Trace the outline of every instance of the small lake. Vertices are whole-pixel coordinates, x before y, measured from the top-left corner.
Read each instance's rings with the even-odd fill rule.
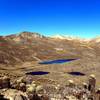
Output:
[[[75,76],[85,76],[85,74],[81,72],[75,72],[77,71],[73,72],[68,72],[68,74]]]
[[[56,60],[51,60],[47,61],[39,62],[39,64],[59,64],[69,62],[74,60],[78,60],[76,59],[60,59]]]
[[[34,72],[29,72],[25,74],[27,75],[44,75],[49,74],[49,72],[41,71],[32,71]]]

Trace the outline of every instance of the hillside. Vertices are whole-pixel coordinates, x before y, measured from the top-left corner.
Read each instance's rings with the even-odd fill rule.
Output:
[[[58,81],[62,80],[62,82],[64,82],[66,78],[70,78],[72,77],[77,81],[81,80],[85,80],[88,75],[92,73],[96,74],[97,78],[98,79],[97,84],[100,84],[100,78],[99,80],[100,74],[100,66],[99,68],[100,62],[100,46],[99,37],[94,39],[88,40],[81,39],[77,38],[73,38],[65,37],[63,39],[58,37],[47,37],[43,36],[38,33],[26,32],[20,32],[22,33],[5,36],[0,36],[0,73],[1,75],[6,74],[11,76],[12,77],[20,76],[25,75],[26,72],[32,71],[36,71],[40,70],[49,72],[52,74],[45,76],[47,77],[43,76],[42,78],[47,78],[52,79]],[[75,59],[77,58],[78,60],[64,64],[56,65],[57,64],[51,65],[38,65],[38,62],[46,60],[61,59],[61,58],[66,59],[68,58]],[[86,74],[86,76],[80,77],[82,78],[76,76],[74,77],[71,75],[67,75],[66,77],[65,73],[70,72],[72,71],[77,71]],[[16,75],[13,74],[17,73],[16,74]]]
[[[3,37],[2,35],[0,38],[0,63],[5,64],[11,64],[11,65],[13,64],[22,63],[26,61],[34,61],[37,59],[34,59],[35,56],[42,60],[47,59],[54,59],[60,57],[62,58],[67,56],[68,58],[71,54],[74,58],[74,56],[77,57],[77,55],[77,52],[73,52],[74,49],[72,48],[76,48],[77,50],[77,46],[78,46],[81,44],[76,41],[76,44],[75,41],[64,40],[54,39],[43,36],[37,33],[25,32],[21,32],[23,33],[11,35]],[[74,45],[73,43],[74,41]],[[74,53],[75,53],[76,53],[75,55]],[[79,54],[78,56],[80,56]],[[60,50],[61,49],[63,50]]]

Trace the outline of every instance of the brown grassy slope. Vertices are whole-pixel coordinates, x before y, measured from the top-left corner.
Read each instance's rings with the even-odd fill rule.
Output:
[[[27,71],[39,71],[37,70],[49,71],[52,73],[46,77],[48,78],[60,81],[58,80],[60,80],[64,82],[66,79],[74,77],[78,82],[78,79],[83,80],[90,74],[92,73],[96,74],[97,79],[98,81],[98,85],[100,82],[100,78],[99,80],[100,74],[100,66],[99,68],[100,62],[100,43],[93,40],[92,40],[89,42],[83,41],[82,43],[80,40],[74,39],[70,40],[66,39],[60,39],[48,38],[40,35],[36,33],[25,32],[18,35],[12,35],[4,37],[0,37],[0,65],[1,63],[0,69],[0,73],[10,74],[14,74],[10,76],[12,76],[17,75],[15,76],[22,74],[20,75],[24,75]],[[66,64],[58,65],[51,65],[41,66],[36,64],[36,59],[33,57],[37,57],[42,60],[66,58],[79,58],[79,60],[71,62]],[[63,73],[67,72],[71,72],[69,71],[79,71],[86,74],[86,76],[84,77],[79,77],[75,76],[75,77],[72,76],[67,74],[67,76]],[[7,66],[11,66],[10,65],[15,66],[17,66],[13,68],[11,67],[8,68]],[[61,51],[55,49],[58,48],[62,49]],[[26,63],[31,62],[29,65]],[[4,67],[2,67],[4,64],[6,66]],[[17,65],[20,64],[19,66]],[[6,46],[5,44],[6,42]],[[2,43],[2,47],[1,45]],[[47,76],[43,76],[45,77]]]
[[[81,42],[77,40],[70,40],[64,39],[66,40],[55,39],[49,38],[42,36],[39,34],[37,33],[23,32],[18,35],[12,35],[0,38],[0,43],[3,45],[0,45],[0,63],[5,64],[15,64],[27,61],[35,61],[34,56],[37,57],[42,60],[47,59],[65,58],[81,58],[85,57],[94,58],[99,58],[99,57],[100,51],[99,53],[100,47],[99,49],[98,44],[96,45],[90,45],[90,43],[85,42]],[[58,51],[54,48],[61,48],[64,50]]]

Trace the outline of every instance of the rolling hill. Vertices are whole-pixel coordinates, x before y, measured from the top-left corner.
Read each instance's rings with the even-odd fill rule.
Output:
[[[48,37],[38,34],[40,33],[29,32],[25,31],[20,33],[7,36],[0,36],[0,73],[4,73],[3,72],[7,74],[8,73],[24,73],[29,70],[41,70],[54,72],[54,73],[49,76],[50,79],[52,75],[56,77],[53,77],[55,80],[59,78],[59,81],[61,76],[58,75],[59,71],[60,72],[66,73],[65,72],[66,69],[66,72],[77,71],[85,73],[87,75],[91,74],[92,73],[96,74],[98,81],[98,85],[100,82],[100,78],[99,80],[100,74],[100,51],[100,37],[89,40],[77,38],[65,37],[61,38],[61,36],[52,37]],[[61,59],[65,59],[65,58],[68,59],[70,58],[73,59],[79,58],[77,59],[79,60],[71,62],[67,64],[55,65],[49,65],[43,66],[43,69],[40,65],[36,65],[39,63],[36,63],[42,61],[46,60]],[[16,69],[18,69],[18,71],[16,72]],[[77,81],[77,79],[79,78],[75,77]],[[53,74],[55,73],[56,70],[56,74]],[[84,78],[83,76],[82,81]],[[25,69],[24,71],[22,70]],[[73,76],[68,76],[71,77]],[[29,62],[29,66],[28,64]],[[41,67],[38,67],[39,66]]]

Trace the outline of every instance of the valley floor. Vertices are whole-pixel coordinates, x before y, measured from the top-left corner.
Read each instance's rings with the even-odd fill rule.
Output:
[[[97,86],[100,86],[100,73],[92,68],[90,66],[90,69],[85,67],[81,68],[78,66],[73,65],[78,62],[77,61],[73,61],[75,62],[72,62],[61,64],[44,65],[41,65],[36,62],[25,62],[25,63],[21,65],[11,66],[5,66],[1,65],[0,68],[0,76],[2,76],[6,75],[10,77],[12,81],[16,78],[23,77],[32,77],[32,79],[36,81],[40,81],[40,83],[47,84],[47,83],[49,84],[53,83],[51,84],[54,84],[58,83],[63,84],[65,85],[67,82],[67,81],[71,79],[75,81],[76,84],[81,84],[86,81],[87,81],[88,78],[90,74],[95,74],[96,76]],[[25,73],[31,72],[35,72],[38,71],[49,72],[48,74],[44,75],[28,75]],[[72,75],[67,73],[70,72],[75,72],[73,71],[80,72],[81,72],[85,74],[84,76],[78,75]]]

